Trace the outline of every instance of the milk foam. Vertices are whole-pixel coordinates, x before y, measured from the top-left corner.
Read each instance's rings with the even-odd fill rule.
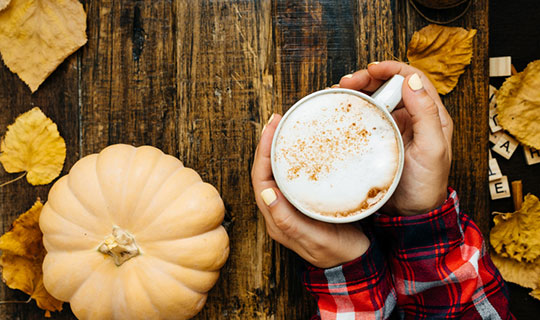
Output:
[[[303,207],[311,212],[329,216],[347,216],[357,214],[377,203],[382,198],[393,181],[399,165],[399,156],[398,141],[393,127],[382,111],[362,98],[344,93],[333,93],[315,96],[299,106],[290,114],[281,128],[275,146],[275,165],[273,174],[283,192]]]

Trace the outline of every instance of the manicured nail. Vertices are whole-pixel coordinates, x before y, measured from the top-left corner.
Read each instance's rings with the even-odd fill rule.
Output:
[[[341,86],[339,84],[335,84],[330,87],[332,88],[338,88]]]
[[[268,126],[272,121],[275,115],[274,112],[269,119],[267,123]]]
[[[263,127],[263,128],[261,132],[261,136],[263,134],[267,126],[266,123]]]
[[[417,73],[415,73],[409,78],[408,82],[408,86],[409,86],[411,90],[416,91],[421,90],[423,87],[422,81]]]
[[[353,74],[348,74],[342,77],[343,78],[349,79],[353,77]]]
[[[264,189],[261,193],[261,196],[265,204],[268,206],[272,205],[277,199],[277,196],[273,188],[266,188],[268,189]]]
[[[373,61],[375,62],[372,62],[367,65],[368,67],[374,65],[381,63],[377,61]]]

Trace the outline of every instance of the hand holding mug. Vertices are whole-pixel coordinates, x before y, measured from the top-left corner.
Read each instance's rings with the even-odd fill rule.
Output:
[[[361,70],[351,75],[345,76],[340,83],[340,87],[367,92],[372,92],[379,88],[384,82],[395,74],[400,74],[406,78],[402,89],[403,103],[392,114],[400,130],[405,147],[404,154],[404,167],[400,182],[392,196],[383,208],[385,212],[409,215],[425,213],[441,205],[445,201],[451,158],[451,142],[453,126],[452,121],[434,87],[420,71],[403,63],[389,61],[378,64],[370,65],[367,70]],[[252,180],[257,204],[265,219],[267,231],[272,238],[297,253],[303,258],[317,267],[326,268],[338,265],[353,260],[363,254],[369,246],[369,240],[356,224],[331,224],[311,219],[300,212],[285,198],[278,188],[273,176],[270,158],[272,139],[281,118],[278,114],[269,123],[263,133],[255,154],[254,164],[252,170]]]
[[[265,219],[267,232],[275,240],[298,254],[305,260],[315,266],[322,268],[328,268],[351,261],[360,256],[368,249],[370,242],[358,225],[350,224],[331,224],[311,219],[300,212],[290,204],[279,190],[273,177],[270,158],[272,139],[281,116],[274,115],[263,131],[259,144],[255,153],[255,158],[251,174],[254,191],[257,204]]]
[[[396,213],[402,215],[413,215],[425,213],[436,208],[442,204],[446,198],[448,179],[452,156],[451,147],[453,123],[436,90],[429,80],[421,71],[406,64],[393,61],[386,61],[370,65],[367,70],[361,70],[342,78],[340,82],[340,87],[369,92],[375,91],[382,83],[395,74],[399,74],[405,77],[405,81],[402,92],[403,106],[398,106],[392,114],[400,129],[405,147],[405,159],[403,173],[399,184],[392,197],[382,210],[391,214]]]

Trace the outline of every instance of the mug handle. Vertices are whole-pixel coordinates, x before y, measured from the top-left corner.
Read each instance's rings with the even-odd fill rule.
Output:
[[[402,99],[402,86],[404,81],[404,77],[400,75],[396,74],[390,79],[385,82],[379,89],[374,92],[371,96],[377,103],[386,108],[388,112],[392,112]]]

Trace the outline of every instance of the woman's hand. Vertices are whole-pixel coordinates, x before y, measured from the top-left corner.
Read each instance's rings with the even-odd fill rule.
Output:
[[[405,157],[404,168],[400,182],[389,202],[383,207],[383,211],[390,214],[411,215],[426,213],[442,205],[447,196],[447,189],[448,179],[451,162],[451,146],[453,127],[453,123],[436,90],[430,81],[421,71],[406,64],[393,61],[387,61],[379,63],[370,64],[367,70],[361,70],[342,78],[339,87],[363,91],[367,93],[373,92],[385,81],[395,74],[399,74],[405,77],[402,91],[403,103],[394,110],[392,114],[401,131],[405,148]]]
[[[298,254],[304,259],[313,265],[320,268],[330,268],[351,261],[362,255],[369,247],[370,242],[358,225],[352,224],[330,224],[314,220],[304,215],[291,205],[278,189],[272,173],[270,155],[272,139],[281,116],[275,114],[264,129],[257,149],[251,174],[253,187],[257,204],[265,219],[267,232],[275,240]]]

